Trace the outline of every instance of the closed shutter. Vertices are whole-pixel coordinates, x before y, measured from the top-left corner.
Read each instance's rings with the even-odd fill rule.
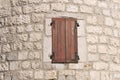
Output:
[[[52,56],[51,56],[53,64],[54,63],[67,63],[74,62],[78,62],[77,49],[77,32],[76,19],[72,18],[53,18],[52,21],[53,22],[52,27]]]

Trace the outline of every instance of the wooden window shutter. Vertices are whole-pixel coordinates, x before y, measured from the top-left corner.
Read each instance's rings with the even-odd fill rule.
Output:
[[[77,45],[77,27],[76,23],[77,19],[73,18],[53,18],[52,21],[52,53],[51,60],[52,58],[52,63],[77,63],[79,58],[77,54],[78,54]]]

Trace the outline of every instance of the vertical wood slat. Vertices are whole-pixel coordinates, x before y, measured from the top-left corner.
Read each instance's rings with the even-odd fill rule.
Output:
[[[63,18],[53,18],[54,23],[55,22],[53,27],[52,30],[52,41],[53,45],[52,46],[52,50],[54,53],[54,60],[51,62],[65,62],[65,53],[66,55],[65,51],[66,52],[65,48],[66,50],[65,45],[65,19]]]

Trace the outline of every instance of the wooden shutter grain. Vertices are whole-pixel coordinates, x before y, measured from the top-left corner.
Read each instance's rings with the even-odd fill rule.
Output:
[[[66,53],[64,52],[66,52],[65,48],[66,50],[65,45],[65,19],[63,18],[53,18],[54,24],[52,28],[52,41],[53,45],[52,46],[52,50],[54,54],[54,60],[51,62],[65,62],[65,57]]]

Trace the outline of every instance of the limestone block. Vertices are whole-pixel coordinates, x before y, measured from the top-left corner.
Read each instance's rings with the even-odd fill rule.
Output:
[[[106,17],[105,20],[105,25],[110,26],[114,26],[114,20],[112,18],[108,17]]]
[[[99,39],[100,43],[108,43],[108,36],[101,35],[100,37],[99,35]]]
[[[12,10],[12,15],[18,15],[22,14],[22,8],[20,7],[14,7],[10,10]]]
[[[7,16],[11,14],[11,7],[10,0],[0,0],[0,17]]]
[[[116,47],[120,46],[119,41],[119,39],[115,38],[110,38],[110,43],[111,45]]]
[[[2,73],[0,73],[0,79],[3,80],[4,80],[4,74]]]
[[[115,22],[115,26],[116,28],[120,28],[120,21],[116,20]]]
[[[31,71],[25,70],[27,71],[19,71],[19,79],[23,79],[21,80],[28,79],[29,80],[33,78],[33,72]]]
[[[35,71],[35,75],[34,73],[35,79],[40,79],[44,78],[44,72],[41,70]]]
[[[42,35],[43,34],[34,32],[30,34],[30,41],[37,41],[41,40],[42,36]]]
[[[80,7],[80,11],[86,13],[93,13],[93,8],[85,5],[81,5]]]
[[[25,31],[24,26],[17,26],[16,29],[17,33],[21,33]]]
[[[36,61],[32,61],[31,64],[32,69],[38,69],[42,68],[42,64],[40,60],[34,60]]]
[[[92,1],[88,0],[83,0],[85,4],[90,5],[94,5],[92,6],[97,5],[97,0],[90,0]]]
[[[59,75],[75,75],[75,70],[60,70],[59,73]]]
[[[34,30],[37,31],[43,31],[44,27],[43,24],[35,24],[34,26]]]
[[[33,7],[26,5],[24,6],[23,6],[22,10],[23,8],[23,13],[25,13],[25,14],[33,12]]]
[[[76,74],[76,80],[88,80],[89,78],[89,72],[85,71],[78,71],[77,69]]]
[[[106,2],[104,1],[98,1],[98,6],[102,8],[108,8],[108,6]]]
[[[31,59],[40,59],[41,55],[40,57],[41,53],[41,51],[30,51],[28,54],[28,58]]]
[[[18,57],[17,53],[9,53],[6,58],[7,58],[7,60],[11,61],[19,59],[16,57]]]
[[[96,53],[97,52],[97,48],[96,45],[88,45],[88,52]]]
[[[35,6],[34,9],[35,12],[49,12],[50,10],[50,5],[48,4],[40,4],[42,5]]]
[[[90,43],[98,43],[98,36],[93,34],[89,34],[88,36],[87,34],[87,42]]]
[[[18,70],[19,68],[19,64],[21,64],[17,61],[14,61],[10,62],[10,70]]]
[[[80,36],[85,36],[86,35],[85,32],[85,28],[86,24],[84,20],[77,20],[77,22],[79,25],[79,27],[77,27],[77,35]]]
[[[78,6],[76,5],[69,4],[66,6],[66,10],[70,12],[78,12]]]
[[[98,45],[98,52],[101,53],[107,53],[108,52],[107,49],[108,51],[107,45]]]
[[[49,71],[45,71],[45,79],[56,79],[57,77],[57,72],[55,70],[51,70]]]
[[[106,9],[103,9],[102,13],[104,14],[102,15],[110,16],[111,15],[110,10]]]
[[[102,62],[94,62],[93,64],[93,68],[97,70],[107,70],[108,68],[108,63]]]
[[[120,65],[118,64],[111,63],[110,66],[110,71],[120,71]]]
[[[1,63],[0,66],[0,71],[7,71],[9,69],[9,65],[6,61],[5,63]]]
[[[87,57],[87,52],[86,48],[87,50],[86,43],[86,39],[84,37],[80,37],[79,39],[78,37],[78,53],[80,60],[78,61],[86,61]]]
[[[31,42],[24,42],[23,45],[23,49],[28,50],[28,49],[32,50],[34,47],[33,43]]]
[[[27,59],[28,51],[24,51],[26,50],[22,51],[19,51],[18,54],[18,58],[19,60],[23,60]]]
[[[34,44],[34,48],[37,49],[42,49],[42,43],[40,42],[35,42]]]
[[[118,54],[117,53],[117,48],[112,46],[108,46],[108,53],[114,55]]]
[[[82,4],[84,2],[81,0],[73,0],[73,2],[78,4]]]
[[[65,65],[63,64],[52,64],[52,68],[59,70],[65,69]]]
[[[4,46],[3,44],[2,50],[4,53],[12,51],[11,50],[10,44],[5,44]]]
[[[32,21],[35,22],[43,23],[44,14],[43,16],[43,14],[33,13],[32,16]]]
[[[92,24],[97,24],[97,17],[95,16],[87,16],[87,23]]]
[[[51,10],[56,11],[65,11],[65,4],[61,3],[52,3],[51,6]]]
[[[100,80],[100,72],[94,71],[90,71],[90,80]]]
[[[87,28],[86,28],[88,33],[101,34],[102,34],[103,29],[102,28],[101,26],[87,26]]]
[[[109,74],[110,73],[106,71],[102,71],[101,74],[101,80],[110,80]]]
[[[41,2],[43,0],[29,0],[29,3],[32,4],[37,4]]]
[[[24,69],[30,69],[31,66],[29,65],[31,65],[29,61],[23,61],[21,64],[21,68]]]
[[[106,61],[106,62],[111,61],[111,56],[108,54],[101,54],[100,57],[101,60]]]
[[[103,31],[105,35],[112,35],[112,29],[110,28],[106,28],[108,27],[104,28],[104,31]]]
[[[99,59],[99,54],[88,54],[88,61],[98,61]]]
[[[25,27],[25,31],[30,32],[34,30],[32,25],[28,25]]]
[[[18,35],[18,39],[20,39],[22,41],[27,41],[28,39],[28,34],[18,34],[17,37]]]

